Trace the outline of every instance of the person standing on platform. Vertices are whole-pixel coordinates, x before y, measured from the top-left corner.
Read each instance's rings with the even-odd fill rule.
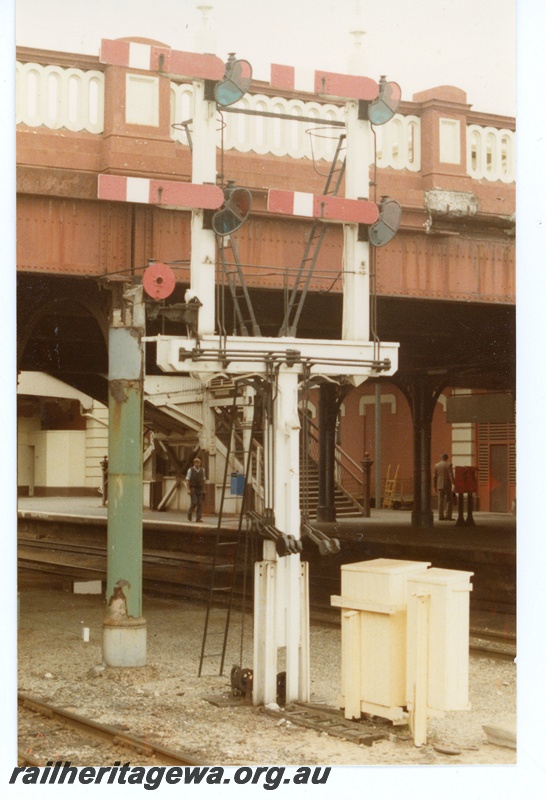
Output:
[[[194,509],[196,512],[196,522],[202,522],[203,504],[205,493],[205,487],[206,477],[204,468],[201,467],[201,461],[197,456],[193,461],[192,467],[187,471],[186,480],[187,487],[190,494],[190,505],[188,511],[188,520],[192,521],[192,516]]]
[[[437,493],[439,498],[438,502],[439,520],[451,520],[453,511],[453,495],[454,477],[452,465],[449,461],[449,455],[445,453],[441,456],[441,460],[434,466],[433,482],[434,488]]]

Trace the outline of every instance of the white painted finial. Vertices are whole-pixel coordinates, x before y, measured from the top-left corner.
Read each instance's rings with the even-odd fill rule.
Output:
[[[195,48],[197,52],[212,54],[216,54],[216,34],[214,30],[213,25],[209,18],[210,12],[214,10],[214,6],[210,4],[202,4],[196,6],[197,10],[201,12],[202,16],[201,22],[201,26],[196,33],[195,40]]]
[[[367,69],[367,61],[362,40],[366,33],[363,27],[360,0],[355,0],[354,20],[349,33],[353,38],[352,47],[348,59],[348,69],[351,74],[365,76]]]

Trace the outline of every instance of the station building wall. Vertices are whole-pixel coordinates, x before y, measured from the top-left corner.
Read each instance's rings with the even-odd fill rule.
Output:
[[[108,409],[96,401],[90,409],[84,410],[77,400],[64,398],[30,397],[19,397],[17,428],[17,480],[18,494],[24,496],[96,495],[102,484],[101,460],[107,455],[108,439]]]

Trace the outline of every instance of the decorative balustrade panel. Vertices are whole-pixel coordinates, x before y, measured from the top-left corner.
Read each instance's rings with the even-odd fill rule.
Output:
[[[191,122],[193,114],[193,88],[191,84],[178,84],[171,81],[170,88],[170,99],[172,135],[175,140],[185,145],[191,144],[187,135],[192,136],[192,127]]]
[[[334,156],[340,136],[344,129],[338,126],[344,121],[344,108],[333,104],[304,101],[279,97],[271,97],[261,94],[252,94],[244,97],[231,108],[279,115],[275,118],[236,113],[226,110],[219,112],[218,139],[219,147],[223,139],[225,149],[233,149],[243,152],[254,152],[261,155],[266,154],[331,161]],[[376,129],[378,166],[420,171],[420,119],[416,116],[395,115],[392,121]],[[184,144],[188,144],[187,131],[181,123],[191,119],[192,111],[192,85],[171,83],[171,116],[174,138]],[[316,124],[307,119],[301,122],[284,119],[281,115],[287,115],[316,119]],[[343,148],[339,155],[343,159]],[[189,129],[191,137],[191,123]]]
[[[340,137],[345,129],[335,126],[329,127],[328,122],[338,123],[343,121],[343,110],[332,104],[323,104],[257,94],[246,96],[233,107],[248,110],[316,119],[316,123],[308,121],[299,122],[280,118],[272,118],[230,113],[223,114],[226,121],[225,148],[246,152],[251,150],[261,155],[269,153],[278,156],[332,160]]]
[[[218,145],[244,152],[332,161],[342,129],[335,124],[344,121],[344,108],[333,104],[266,96],[262,94],[248,94],[232,107],[245,110],[311,118],[318,122],[292,120],[234,113],[228,110],[218,112]],[[17,61],[16,76],[16,123],[32,126],[102,134],[104,127],[104,72]],[[467,128],[467,172],[475,180],[515,182],[515,134],[512,130],[470,124]],[[378,167],[417,172],[421,169],[420,117],[396,114],[389,123],[374,128]],[[189,145],[193,99],[192,84],[171,82],[171,116],[173,139]]]
[[[512,130],[470,125],[467,128],[467,172],[473,178],[478,180],[483,179],[491,181],[501,181],[505,183],[510,183],[516,180],[516,172],[515,157],[516,149],[515,134]]]
[[[45,66],[35,63],[16,63],[16,122],[35,127],[42,126],[53,129],[64,128],[73,131],[87,131],[95,134],[102,133],[104,126],[104,73],[93,70],[84,71],[74,68],[63,68],[53,65]]]
[[[417,173],[421,167],[421,151],[420,118],[414,115],[403,116],[397,113],[387,124],[373,128],[376,138],[377,166],[381,168],[406,169]]]

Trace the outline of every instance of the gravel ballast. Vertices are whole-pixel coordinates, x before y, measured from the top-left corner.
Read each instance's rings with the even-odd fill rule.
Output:
[[[136,735],[148,737],[169,748],[185,752],[201,763],[230,765],[251,764],[405,765],[516,764],[516,749],[491,743],[483,729],[484,725],[513,729],[516,713],[516,664],[483,656],[470,656],[470,711],[447,712],[443,717],[429,718],[426,745],[416,748],[407,727],[381,726],[387,737],[368,747],[292,724],[289,720],[268,715],[248,704],[221,709],[204,698],[230,694],[229,674],[232,663],[240,663],[240,627],[235,617],[224,676],[210,675],[197,676],[205,609],[193,603],[145,597],[144,614],[147,621],[147,665],[139,668],[105,668],[102,662],[102,625],[105,604],[101,596],[31,588],[21,590],[18,657],[19,691],[99,722],[120,727]],[[341,633],[337,627],[311,626],[311,700],[337,708],[341,675]],[[247,618],[242,666],[251,667],[252,625]],[[107,749],[98,747],[96,763],[111,764]],[[26,747],[34,732],[27,730],[19,745]],[[89,642],[83,640],[82,627],[90,628]],[[71,751],[70,760],[77,765],[78,754]]]

